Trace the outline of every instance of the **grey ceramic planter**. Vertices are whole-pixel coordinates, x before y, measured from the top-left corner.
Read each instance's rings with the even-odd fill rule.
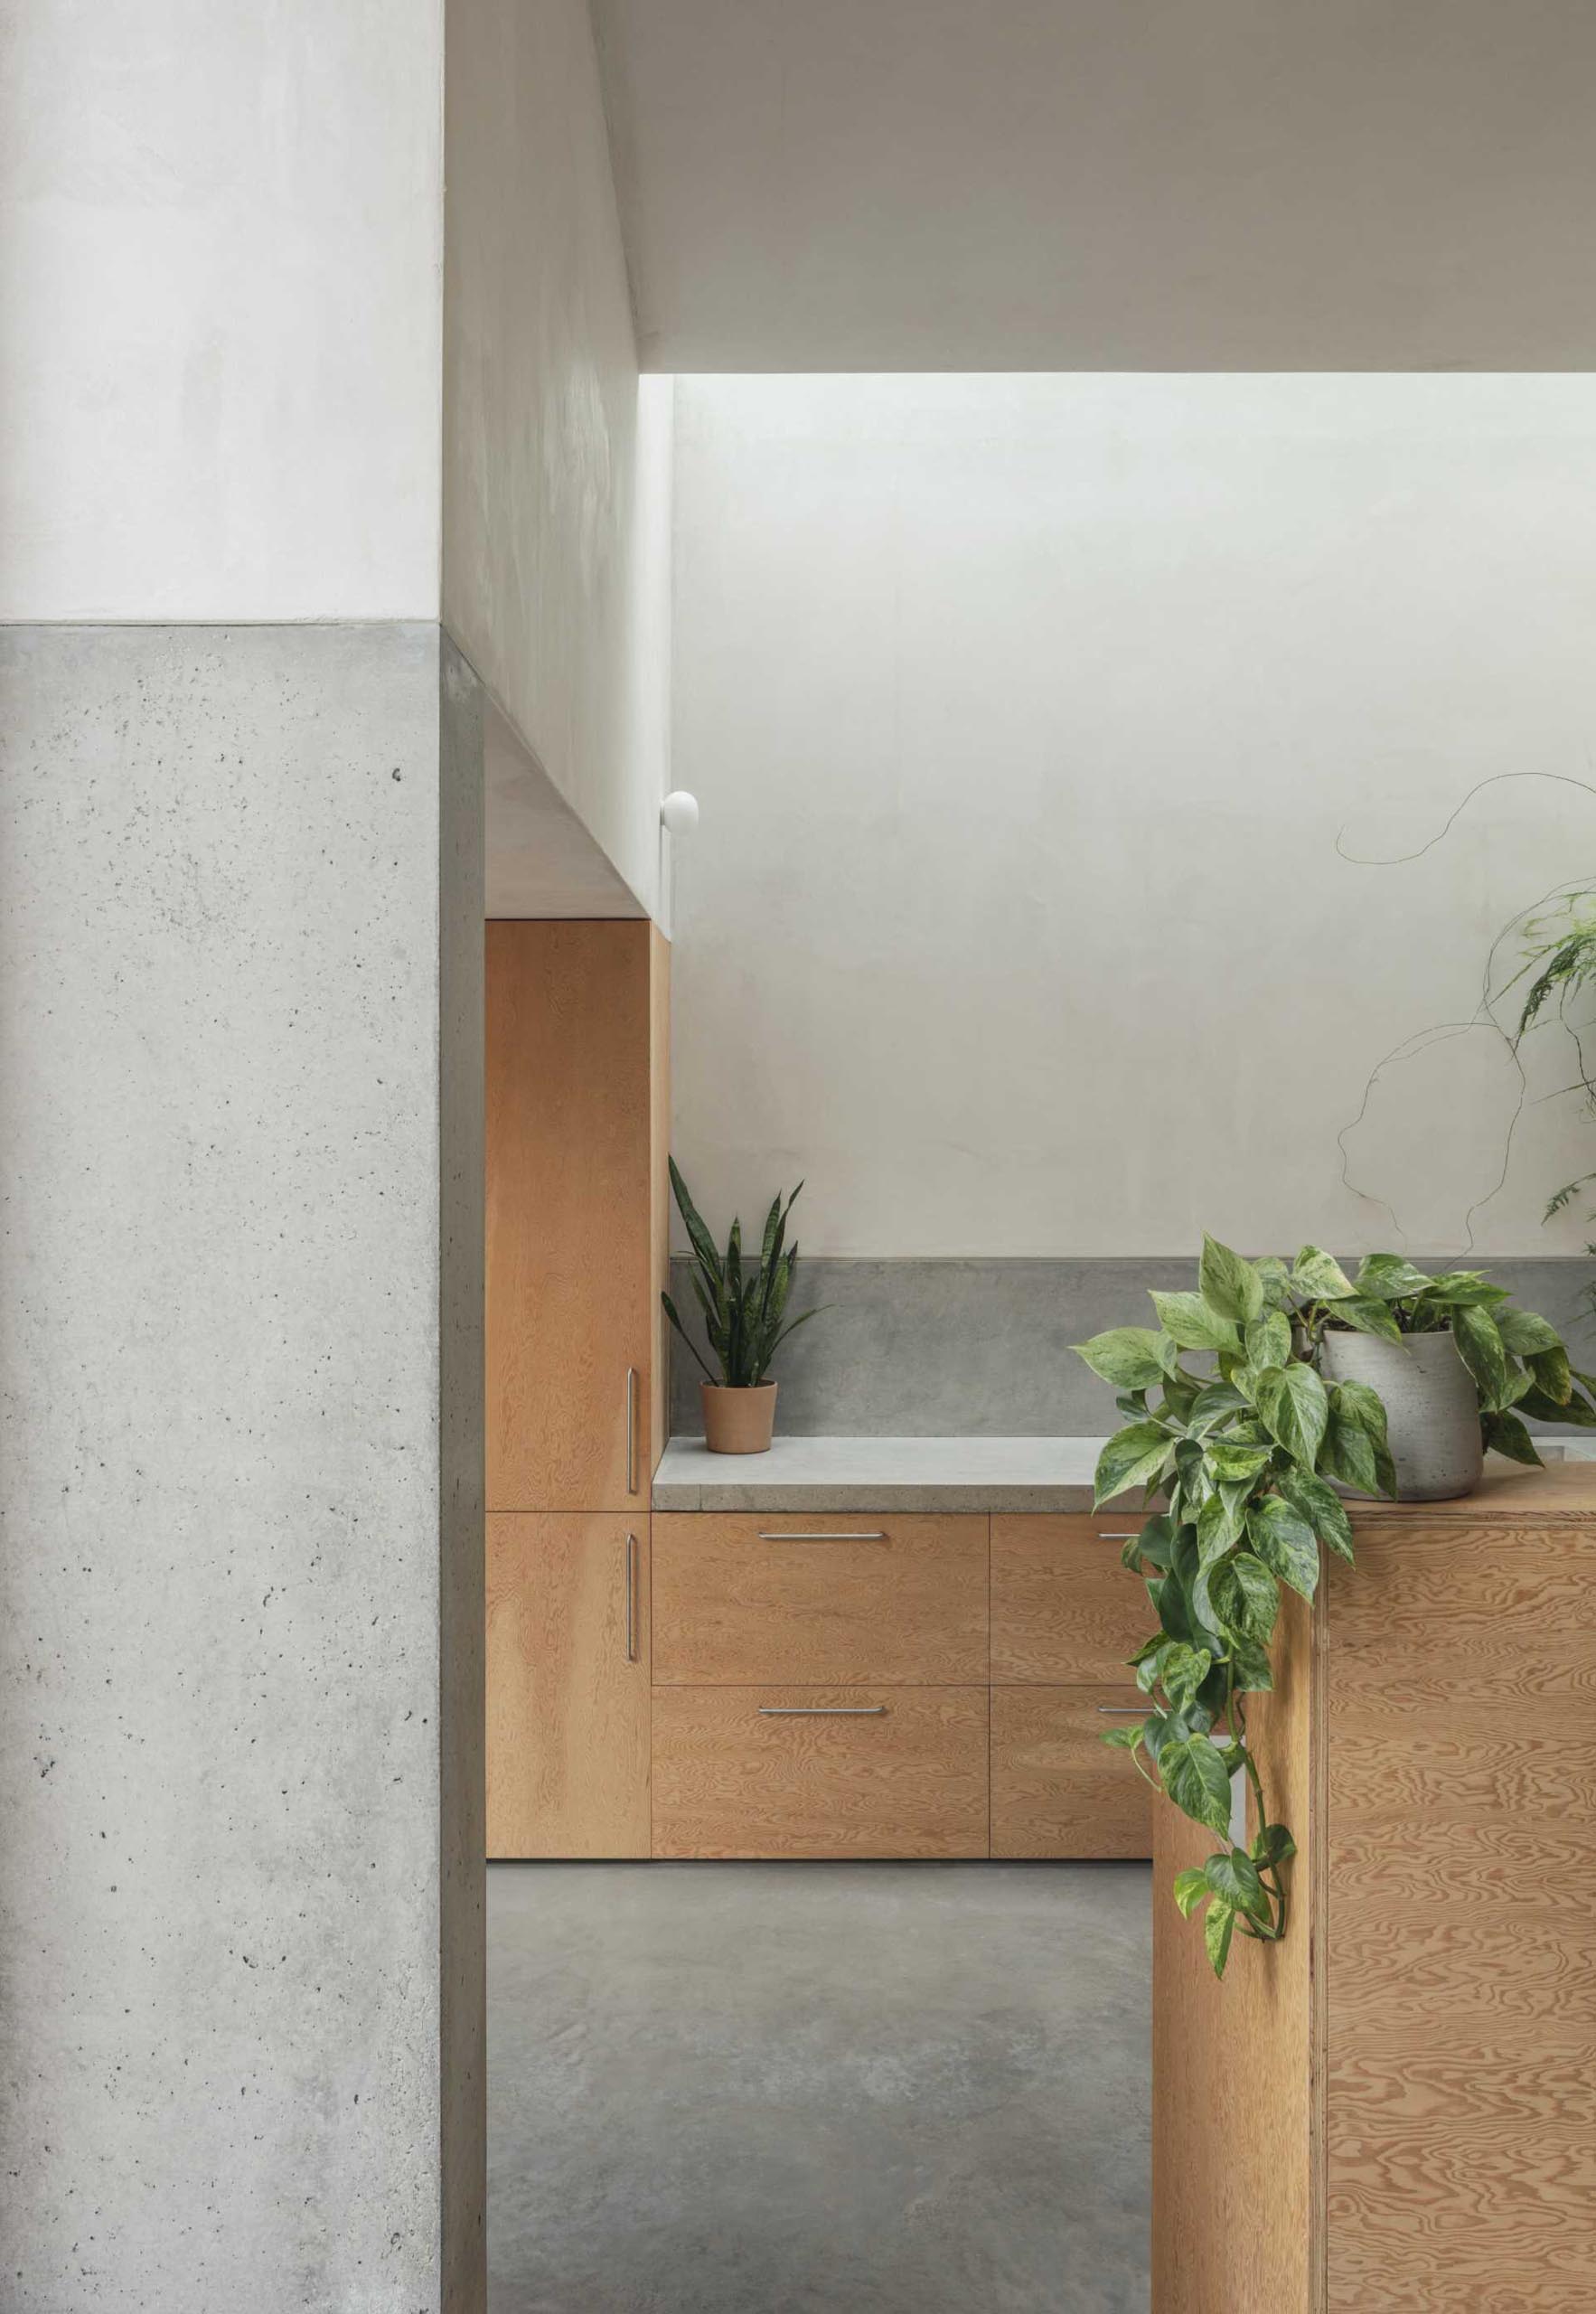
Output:
[[[1322,1343],[1322,1369],[1327,1381],[1361,1381],[1377,1391],[1387,1410],[1389,1439],[1400,1500],[1437,1500],[1471,1493],[1482,1477],[1483,1455],[1477,1388],[1449,1331],[1404,1337],[1401,1343],[1350,1331],[1327,1331]]]

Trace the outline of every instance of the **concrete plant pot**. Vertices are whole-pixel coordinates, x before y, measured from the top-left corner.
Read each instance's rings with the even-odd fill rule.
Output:
[[[1327,1382],[1357,1381],[1374,1387],[1385,1406],[1398,1500],[1417,1501],[1455,1499],[1471,1493],[1480,1482],[1484,1464],[1477,1387],[1449,1331],[1405,1336],[1400,1343],[1352,1331],[1327,1331],[1322,1339],[1322,1370]]]
[[[727,1454],[751,1454],[768,1451],[771,1446],[777,1386],[773,1379],[751,1387],[737,1387],[699,1383],[707,1446],[709,1451]]]

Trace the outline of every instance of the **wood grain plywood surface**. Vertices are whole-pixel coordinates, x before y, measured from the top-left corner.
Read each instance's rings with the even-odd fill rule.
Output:
[[[651,928],[646,923],[495,921],[486,927],[486,1253],[485,1351],[487,1504],[491,1510],[646,1509],[650,1479],[657,1219],[651,1178]],[[636,1372],[635,1447],[628,1468],[627,1369]]]
[[[1225,1980],[1213,1978],[1198,1923],[1181,1920],[1169,1890],[1177,1871],[1202,1864],[1216,1843],[1164,1801],[1154,1806],[1153,2314],[1317,2314],[1323,2255],[1323,2216],[1317,2168],[1320,2080],[1315,2056],[1314,1971],[1323,1964],[1314,1840],[1319,1676],[1312,1612],[1288,1593],[1278,1633],[1274,1694],[1250,1698],[1251,1735],[1273,1813],[1294,1830],[1300,1849],[1291,1868],[1289,1935],[1277,1946],[1235,1939]]]
[[[1104,1745],[1103,1733],[1123,1721],[1107,1714],[1145,1707],[1123,1686],[1097,1688],[994,1687],[991,1700],[991,1854],[1009,1858],[1142,1858],[1151,1856],[1153,1796],[1126,1753]]]
[[[764,1680],[800,1683],[984,1684],[988,1675],[988,1521],[977,1517],[660,1514],[655,1520],[655,1683],[737,1686]]]
[[[649,1233],[651,1261],[649,1281],[650,1369],[648,1400],[649,1431],[643,1452],[643,1467],[650,1481],[669,1440],[669,1331],[660,1297],[670,1286],[670,1237],[671,1199],[669,1167],[671,1103],[671,943],[656,926],[650,926],[649,1048]]]
[[[985,1688],[661,1688],[653,1695],[653,1853],[661,1858],[974,1858],[988,1854],[988,1698]]]
[[[611,1514],[491,1514],[487,1519],[487,1850],[490,1858],[646,1858],[650,1852],[650,1716],[647,1524]]]
[[[1404,1520],[1357,1521],[1357,1569],[1336,1568],[1331,1584],[1327,2169],[1329,2306],[1338,2309],[1568,2309],[1596,2306],[1596,2100],[1589,2065],[1596,2047],[1596,1722],[1590,1685],[1596,1648],[1596,1531],[1574,1523],[1450,1523],[1412,1514]]]
[[[1026,1684],[1123,1684],[1132,1679],[1127,1661],[1157,1626],[1143,1588],[1121,1565],[1118,1541],[1104,1539],[1105,1531],[1122,1532],[1129,1522],[1064,1516],[998,1515],[992,1520],[992,1678],[995,1682]]]

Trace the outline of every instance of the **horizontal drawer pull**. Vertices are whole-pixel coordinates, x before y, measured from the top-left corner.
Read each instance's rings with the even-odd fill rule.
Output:
[[[886,1530],[853,1531],[784,1531],[760,1530],[758,1539],[774,1542],[855,1542],[888,1540]]]
[[[1117,1540],[1122,1541],[1129,1539],[1139,1538],[1141,1530],[1102,1530],[1099,1537],[1100,1540]]]
[[[1123,1716],[1142,1718],[1148,1716],[1148,1707],[1112,1707],[1100,1705],[1094,1707],[1100,1716]]]
[[[759,1716],[773,1717],[799,1716],[885,1716],[888,1707],[882,1706],[871,1707],[758,1707]]]

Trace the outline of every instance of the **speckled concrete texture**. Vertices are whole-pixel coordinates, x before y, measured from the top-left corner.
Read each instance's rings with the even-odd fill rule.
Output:
[[[445,1763],[440,1753],[440,1566],[468,1523],[477,1385],[455,1358],[440,1421],[440,1311],[465,1326],[479,1255],[459,1183],[473,1129],[440,1118],[456,1023],[469,1006],[455,916],[473,890],[469,748],[440,806],[438,630],[402,627],[12,629],[0,637],[7,740],[0,800],[0,2231],[5,2314],[431,2312],[442,2303],[440,2080]]]
[[[489,1869],[490,2305],[493,2314],[1145,2314],[1149,2298],[1150,1924],[1149,1868],[1135,1865],[501,1865]]]
[[[442,2314],[479,2314],[485,2293],[485,2141],[486,2138],[483,1441],[483,941],[486,696],[472,668],[446,637],[441,639],[439,944],[440,1247],[439,1672],[441,1749],[440,2028]]]
[[[826,1314],[797,1333],[778,1357],[778,1432],[797,1435],[1065,1436],[1105,1434],[1119,1425],[1112,1391],[1074,1356],[1071,1345],[1113,1325],[1150,1322],[1148,1289],[1178,1290],[1196,1284],[1196,1258],[1131,1256],[1096,1258],[807,1258],[801,1267],[793,1310],[823,1304]],[[1511,1257],[1476,1262],[1565,1333],[1580,1363],[1596,1364],[1596,1327],[1579,1299],[1591,1282],[1592,1265],[1585,1257]],[[702,1435],[697,1369],[684,1354],[671,1356],[672,1434]],[[683,1260],[673,1262],[678,1308],[693,1309]]]

